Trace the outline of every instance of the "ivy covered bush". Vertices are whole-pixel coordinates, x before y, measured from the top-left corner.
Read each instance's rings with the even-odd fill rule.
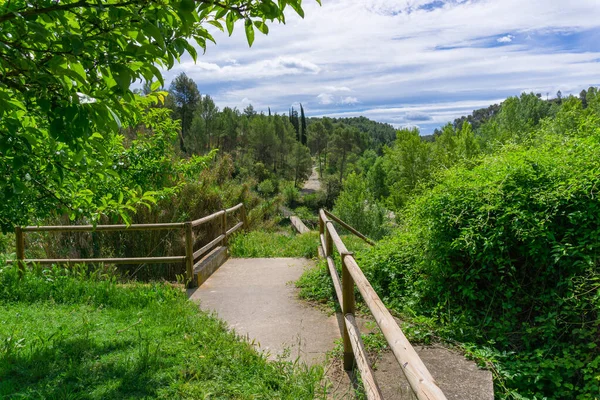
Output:
[[[473,344],[496,366],[496,394],[503,398],[551,399],[597,399],[600,395],[600,274],[598,265],[600,253],[600,133],[597,119],[586,118],[571,135],[553,133],[561,120],[557,115],[557,124],[545,125],[536,146],[513,147],[482,159],[475,168],[455,167],[440,176],[436,185],[413,200],[400,217],[400,227],[393,236],[362,256],[360,262],[379,293],[383,294],[390,305],[405,314],[428,318],[438,335]]]

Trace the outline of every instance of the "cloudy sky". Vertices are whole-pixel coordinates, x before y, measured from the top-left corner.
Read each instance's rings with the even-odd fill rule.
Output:
[[[280,113],[301,102],[308,116],[363,116],[397,126],[418,125],[424,135],[457,117],[524,91],[553,95],[560,89],[563,94],[576,93],[592,85],[600,85],[600,0],[322,0],[322,7],[312,0],[304,0],[305,19],[301,19],[288,10],[288,25],[271,25],[268,37],[257,32],[253,48],[248,48],[241,22],[231,38],[217,30],[213,33],[218,44],[210,46],[196,64],[188,58],[166,74],[167,82],[182,71],[195,80],[202,94],[210,94],[218,105],[243,108],[250,102],[259,111],[268,109]]]

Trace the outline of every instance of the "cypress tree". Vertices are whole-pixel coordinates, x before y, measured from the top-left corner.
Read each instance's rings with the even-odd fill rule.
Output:
[[[301,125],[301,143],[304,145],[308,144],[307,143],[307,128],[304,110],[302,105],[300,102],[300,107],[301,115],[300,113]]]

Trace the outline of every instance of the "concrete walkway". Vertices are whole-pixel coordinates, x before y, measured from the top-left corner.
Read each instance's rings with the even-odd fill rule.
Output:
[[[202,286],[191,293],[191,300],[198,301],[203,310],[216,312],[237,333],[255,341],[258,348],[269,353],[272,359],[285,354],[286,349],[289,349],[288,359],[294,360],[298,357],[303,361],[310,364],[320,363],[325,360],[325,353],[333,349],[335,339],[341,337],[336,317],[327,315],[297,299],[297,290],[293,284],[302,274],[305,268],[313,266],[313,261],[299,258],[271,258],[237,259],[230,259],[215,272]]]
[[[198,288],[189,292],[190,299],[199,303],[203,310],[214,312],[240,335],[245,336],[260,350],[267,352],[272,360],[284,355],[289,360],[299,359],[309,364],[318,364],[325,361],[325,354],[334,348],[334,341],[340,337],[341,327],[341,316],[330,316],[298,299],[297,290],[293,284],[302,274],[304,270],[315,265],[312,261],[299,258],[269,258],[237,259],[230,259]],[[490,372],[481,370],[471,361],[467,361],[462,355],[441,347],[414,347],[449,400],[493,400],[492,376]],[[376,364],[375,376],[386,399],[401,400],[411,400],[415,399],[400,367],[390,351],[383,353]],[[342,368],[341,361],[336,359],[327,369],[327,375],[331,384],[329,398],[354,400],[356,396],[350,377]],[[358,318],[362,333],[373,331],[366,319]]]

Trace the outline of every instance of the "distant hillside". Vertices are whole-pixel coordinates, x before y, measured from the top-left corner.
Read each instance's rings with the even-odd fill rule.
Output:
[[[379,152],[384,145],[389,145],[396,139],[396,130],[392,125],[385,123],[377,122],[363,116],[358,117],[344,118],[331,118],[325,117],[321,118],[313,117],[309,119],[309,123],[319,121],[326,119],[330,120],[335,125],[342,124],[348,126],[353,127],[366,134],[371,141],[371,148],[372,148]]]

